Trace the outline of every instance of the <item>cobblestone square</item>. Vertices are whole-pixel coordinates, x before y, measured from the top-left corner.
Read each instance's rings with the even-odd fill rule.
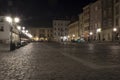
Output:
[[[0,52],[0,80],[120,80],[120,45],[118,44],[81,44],[77,45],[75,44],[74,46],[69,44],[49,43],[31,43],[14,51],[10,52],[3,52],[5,51]]]

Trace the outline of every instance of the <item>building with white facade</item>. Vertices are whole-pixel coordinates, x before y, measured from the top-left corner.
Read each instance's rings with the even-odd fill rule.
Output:
[[[68,35],[68,24],[71,22],[68,20],[53,20],[53,33],[54,41],[55,41],[59,42],[68,40],[68,37],[67,39]]]
[[[6,21],[6,17],[4,16],[0,16],[0,47],[2,47],[4,45],[8,45],[8,49],[10,49],[10,44],[14,44],[16,47],[17,45],[20,41],[19,32],[17,28],[16,24],[10,23]]]

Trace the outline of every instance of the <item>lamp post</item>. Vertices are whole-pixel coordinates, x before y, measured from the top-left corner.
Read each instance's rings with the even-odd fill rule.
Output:
[[[90,40],[92,40],[92,38],[93,32],[88,33],[90,34]]]
[[[74,37],[75,37],[74,33],[73,36]]]
[[[113,28],[113,41],[117,40],[116,39],[116,35],[115,37],[117,29],[118,28]]]
[[[75,35],[73,33],[72,37],[73,35],[73,40],[75,40]]]
[[[67,39],[68,37],[68,41],[70,41],[70,36],[68,34]]]
[[[97,29],[98,37],[99,42],[101,39],[100,35],[101,29],[102,28],[99,28]]]

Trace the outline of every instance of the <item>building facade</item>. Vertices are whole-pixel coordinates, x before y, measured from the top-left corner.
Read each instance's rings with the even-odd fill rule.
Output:
[[[112,41],[113,39],[114,34],[113,30],[115,26],[115,28],[119,28],[118,26],[119,24],[119,20],[118,18],[120,17],[118,17],[120,9],[119,11],[119,0],[97,0],[96,2],[89,4],[84,7],[83,6],[83,11],[79,16],[79,36],[85,37],[83,38],[87,41],[88,39],[106,41]],[[116,36],[118,36],[118,33],[116,33]],[[120,29],[116,29],[118,30]]]
[[[79,31],[78,27],[79,27],[78,21],[77,21],[70,23],[68,26],[68,39],[69,41],[76,40],[79,38],[79,34],[78,31],[79,33],[78,29]]]
[[[77,16],[79,16],[78,29],[78,35],[81,39],[83,36],[84,31],[83,22],[83,13],[82,13]]]
[[[113,14],[114,16],[113,3],[114,0],[101,0],[102,2],[102,26],[101,31],[102,29],[102,35],[101,39],[103,39],[107,41],[112,41],[113,37],[113,33],[114,19],[113,21],[114,17]]]
[[[86,6],[83,8],[83,26],[84,30],[83,35],[86,41],[87,41],[89,37],[90,27],[90,4]]]
[[[90,7],[90,38],[93,40],[100,40],[101,36],[101,33],[97,32],[98,29],[101,29],[102,25],[102,7],[101,0],[97,0],[97,1],[91,4]]]
[[[7,21],[5,16],[0,16],[0,47],[3,47],[2,48],[2,50],[7,49],[7,50],[11,50],[11,45],[14,45],[16,48],[20,42],[19,30],[17,29],[17,25],[14,23],[10,23]],[[7,48],[4,47],[5,44]],[[1,49],[1,48],[0,48],[0,49]]]
[[[52,41],[53,39],[53,28],[30,28],[30,31],[33,36],[33,40],[36,41]]]
[[[68,20],[53,20],[53,33],[54,41],[55,41],[59,42],[68,40],[67,35],[68,37],[68,24],[71,22]]]
[[[5,21],[5,17],[1,16],[0,19],[0,42],[2,43],[9,43],[10,39],[10,29],[11,25],[7,22]],[[3,42],[3,41],[4,41],[5,42]]]
[[[120,38],[120,1],[118,0],[114,0],[114,22],[113,35],[113,40],[119,40]]]

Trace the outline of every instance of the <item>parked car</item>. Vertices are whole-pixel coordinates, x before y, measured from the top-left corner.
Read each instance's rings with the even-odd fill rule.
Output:
[[[79,43],[85,42],[84,38],[79,38],[81,39],[77,39],[76,42]]]
[[[27,45],[27,41],[21,41],[21,46],[23,46]]]

